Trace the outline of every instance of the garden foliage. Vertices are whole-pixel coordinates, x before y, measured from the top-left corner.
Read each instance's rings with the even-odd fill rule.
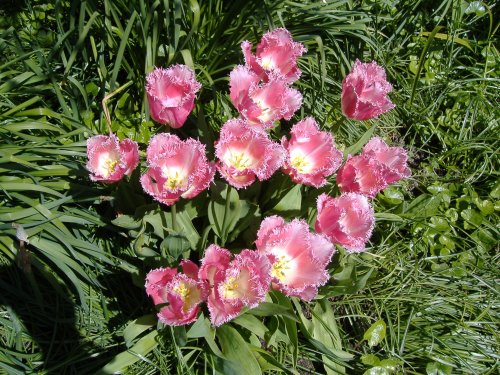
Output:
[[[332,0],[308,2],[274,1],[171,0],[16,2],[8,0],[0,4],[0,370],[10,374],[39,373],[235,373],[483,374],[498,372],[498,220],[500,185],[498,178],[500,58],[498,47],[497,2],[443,0],[437,4],[421,0],[359,1]],[[312,258],[321,266],[308,287],[282,273],[287,269],[267,263],[323,240],[336,245],[321,255],[302,259],[305,270]],[[352,106],[344,103],[360,85],[351,69],[375,60],[392,86],[378,85],[387,96],[376,103],[367,98]],[[252,284],[252,293],[224,308],[231,310],[219,322],[212,315],[222,301],[213,291],[215,267],[227,297],[235,293],[234,277],[243,264],[249,272],[272,271]],[[331,224],[353,196],[374,216],[368,224],[355,222],[366,231],[354,239]],[[266,68],[276,40],[266,32],[287,29],[294,41],[286,48],[295,58],[280,71],[281,83],[274,83]],[[272,157],[251,166],[233,158],[241,134],[255,144],[255,159],[279,148],[289,153],[279,164],[265,165]],[[158,189],[162,166],[186,159],[186,155],[196,155],[192,168],[202,177],[185,186],[174,172]],[[158,66],[157,80],[174,83],[186,93],[179,106],[168,103],[166,111],[151,105],[151,98],[162,96],[152,75]],[[332,154],[329,162],[316,161],[318,173],[308,173],[301,134],[317,134],[311,144]],[[253,106],[278,91],[290,107],[280,112]],[[388,145],[393,157],[405,159],[409,166],[388,170],[384,162]],[[280,233],[299,239],[283,253],[275,253]],[[167,298],[152,287],[159,276],[176,288]],[[202,302],[175,311],[175,297],[190,295]],[[166,71],[179,66],[187,78],[179,83]],[[260,132],[240,127],[242,121],[262,128]],[[357,179],[360,169],[373,172],[369,179]],[[225,261],[211,263],[214,253]],[[373,78],[383,76],[375,66]]]

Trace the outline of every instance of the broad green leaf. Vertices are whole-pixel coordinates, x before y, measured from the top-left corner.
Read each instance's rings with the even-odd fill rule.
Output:
[[[97,373],[101,375],[108,374],[114,374],[120,372],[127,367],[135,363],[143,358],[156,347],[158,343],[156,339],[158,332],[154,330],[142,338],[131,348],[117,355],[106,365]]]
[[[247,214],[252,216],[256,213],[257,206],[251,206],[245,201],[240,199],[237,191],[228,185],[218,183],[212,186],[211,193],[211,200],[208,206],[208,215],[209,221],[215,233],[222,241],[223,246],[228,239],[229,235],[235,228],[240,220],[246,220]]]
[[[324,299],[316,302],[312,311],[311,326],[311,333],[312,337],[322,343],[327,347],[335,349],[337,351],[342,351],[342,344],[336,320],[332,309],[327,299]],[[345,367],[344,367],[329,359],[327,356],[323,355],[322,357],[326,374],[345,374]],[[350,356],[347,352],[346,356]]]
[[[289,190],[286,194],[271,210],[271,212],[276,213],[282,215],[291,215],[298,214],[300,211],[302,202],[301,185],[297,183],[293,188]]]
[[[258,316],[270,316],[281,315],[297,321],[297,318],[291,309],[287,307],[273,303],[267,302],[263,302],[256,307],[248,311],[248,313]]]
[[[243,314],[233,319],[232,322],[241,326],[247,329],[259,337],[264,338],[265,333],[268,332],[268,329],[262,321],[257,318],[253,315],[247,314]]]
[[[391,375],[391,371],[384,367],[378,366],[374,367],[370,368],[372,369],[367,370],[362,374],[364,375]]]
[[[375,346],[381,343],[384,338],[385,338],[386,334],[386,323],[382,320],[378,320],[370,326],[363,336],[363,339],[368,341],[368,345],[371,347]]]
[[[127,347],[131,347],[134,340],[141,334],[148,329],[157,324],[157,318],[152,314],[148,314],[136,319],[127,325],[128,326],[124,329],[123,336]]]
[[[373,366],[377,366],[380,362],[380,360],[376,355],[372,354],[365,354],[360,357],[360,358],[363,364]]]
[[[453,370],[452,366],[443,363],[437,362],[431,362],[427,364],[426,369],[426,374],[429,375],[451,375]]]
[[[246,375],[256,375],[262,373],[261,369],[247,342],[242,337],[237,330],[226,324],[217,329],[216,334],[222,349],[223,354],[227,360],[231,361],[232,369],[238,371],[237,374]]]
[[[181,256],[183,252],[184,252],[190,248],[190,244],[188,240],[184,235],[175,233],[169,235],[161,242],[160,247],[162,255],[169,257],[175,261]]]

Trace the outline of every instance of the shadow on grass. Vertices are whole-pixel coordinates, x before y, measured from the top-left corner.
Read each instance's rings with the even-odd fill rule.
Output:
[[[4,335],[3,339],[12,345],[3,344],[0,353],[5,350],[14,360],[8,373],[29,373],[50,374],[83,374],[80,368],[82,362],[89,359],[93,350],[91,345],[85,341],[76,328],[77,324],[76,314],[74,305],[69,296],[63,296],[57,289],[65,290],[65,285],[53,285],[35,269],[28,267],[23,270],[15,264],[0,266],[0,307],[7,312],[7,320],[12,323],[11,327],[3,326]]]

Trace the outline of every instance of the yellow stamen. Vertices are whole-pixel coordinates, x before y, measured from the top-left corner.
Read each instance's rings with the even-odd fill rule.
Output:
[[[233,299],[238,297],[239,295],[238,290],[239,286],[237,282],[238,281],[235,277],[230,277],[227,281],[222,287],[223,291],[223,298],[226,299]]]
[[[178,188],[183,186],[185,183],[185,181],[180,174],[178,170],[174,170],[176,171],[169,171],[167,174],[167,180],[164,184],[165,189],[170,190],[174,190]]]
[[[111,174],[115,172],[116,167],[119,163],[119,161],[111,159],[107,159],[104,163],[104,177],[109,177]]]
[[[266,70],[270,69],[274,67],[274,62],[270,57],[266,57],[261,60],[261,64],[262,68],[266,69]]]
[[[193,295],[191,288],[185,284],[186,283],[181,282],[173,288],[173,292],[174,292],[179,295],[184,303],[183,306],[183,311],[185,312],[189,310],[196,301],[195,301],[197,297],[194,293]]]
[[[310,164],[306,159],[304,156],[299,154],[291,158],[291,164],[293,168],[297,170],[298,173],[305,173],[309,170]]]
[[[239,171],[242,171],[246,169],[250,166],[251,162],[250,158],[243,152],[239,152],[241,153],[232,153],[229,159],[229,164]]]
[[[289,269],[290,269],[290,267],[287,260],[284,256],[281,256],[272,266],[271,275],[281,281],[283,281],[284,280],[286,276],[285,271]]]

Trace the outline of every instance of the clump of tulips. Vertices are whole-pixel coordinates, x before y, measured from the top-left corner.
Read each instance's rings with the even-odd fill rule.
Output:
[[[320,188],[334,172],[341,194],[337,198],[322,193],[317,200],[317,217],[313,232],[304,220],[297,218],[289,222],[279,216],[266,217],[260,224],[254,249],[245,249],[235,255],[227,249],[214,244],[208,246],[199,265],[189,260],[180,262],[181,273],[177,268],[167,267],[151,270],[146,277],[146,292],[159,307],[158,318],[167,325],[184,325],[196,321],[202,303],[207,304],[212,324],[218,326],[236,317],[243,309],[257,307],[271,288],[309,302],[317,296],[318,289],[329,281],[327,268],[335,251],[335,245],[343,246],[348,252],[362,252],[371,235],[375,220],[371,199],[388,186],[410,175],[404,148],[388,146],[381,138],[373,137],[358,155],[350,156],[344,161],[331,133],[322,131],[313,117],[304,118],[292,127],[289,138],[283,137],[280,142],[273,141],[267,132],[281,119],[290,120],[302,103],[302,94],[291,85],[302,75],[296,61],[306,51],[303,45],[294,41],[286,29],[281,28],[265,34],[253,54],[251,42],[242,42],[245,65],[236,66],[230,74],[229,96],[240,116],[223,123],[215,148],[216,161],[209,161],[203,144],[192,138],[184,140],[170,133],[160,133],[152,137],[146,151],[147,168],[140,180],[144,191],[160,203],[170,206],[180,199],[191,199],[209,187],[217,171],[235,189],[244,189],[258,180],[267,180],[280,169],[295,183]],[[147,76],[146,90],[151,117],[156,121],[174,128],[182,127],[194,106],[195,95],[201,87],[190,67],[175,65],[167,69],[157,68]],[[378,116],[394,107],[387,95],[393,88],[386,79],[384,69],[375,62],[365,63],[356,60],[353,68],[342,84],[342,111],[346,117],[356,120],[367,120]],[[94,136],[88,140],[88,169],[92,180],[111,184],[130,174],[139,164],[138,144],[128,139],[120,141],[114,134]]]

